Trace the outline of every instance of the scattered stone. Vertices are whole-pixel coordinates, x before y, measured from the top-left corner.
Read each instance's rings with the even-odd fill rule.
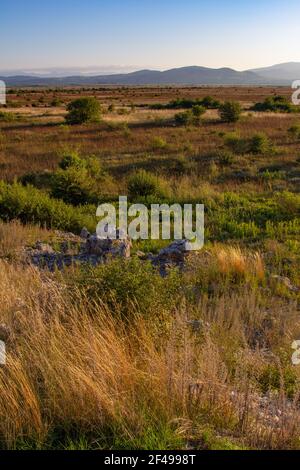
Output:
[[[34,248],[26,248],[25,253],[26,259],[37,267],[53,271],[75,265],[88,264],[95,266],[106,263],[112,258],[122,258],[129,259],[131,256],[132,243],[130,238],[123,232],[112,227],[107,226],[106,232],[107,238],[101,238],[97,233],[92,234],[85,228],[82,229],[80,237],[70,233],[65,234],[62,232],[55,231],[59,242],[59,248],[56,252],[51,245],[38,241]],[[169,269],[176,267],[180,269],[184,268],[187,256],[191,253],[188,249],[188,240],[178,240],[173,242],[168,246],[163,249],[156,256],[151,253],[147,254],[141,251],[136,251],[136,256],[142,261],[150,261],[154,266],[158,267],[161,275],[166,276]]]
[[[176,267],[183,269],[185,264],[186,258],[191,252],[188,249],[188,240],[178,240],[173,242],[167,247],[163,249],[159,252],[157,256],[153,256],[149,258],[152,262],[154,266],[159,266],[161,275],[165,276],[169,268]]]
[[[110,255],[114,257],[119,256],[125,258],[130,258],[131,254],[131,249],[132,245],[131,241],[129,237],[122,239],[121,238],[113,239],[109,238],[105,239],[100,238],[97,234],[91,236],[86,240],[86,244],[83,247],[83,252],[89,255],[104,256],[106,257]]]
[[[26,248],[25,256],[31,263],[40,268],[52,271],[59,270],[76,265],[87,264],[94,266],[105,263],[111,258],[119,257],[126,258],[130,258],[132,244],[129,237],[124,237],[120,231],[116,230],[117,239],[108,238],[103,240],[96,234],[91,235],[86,229],[83,229],[80,238],[73,234],[66,234],[66,239],[63,239],[63,232],[56,233],[61,240],[59,251],[55,251],[50,245],[41,242],[37,242],[34,248]]]
[[[36,250],[43,253],[54,253],[54,251],[52,247],[48,244],[43,243],[39,241],[37,241],[35,247]]]
[[[3,323],[1,323],[0,326],[0,340],[7,344],[8,343],[11,341],[12,337],[12,332],[10,328],[10,327]]]
[[[299,287],[293,285],[290,279],[287,277],[282,276],[278,275],[273,275],[272,274],[271,279],[275,281],[286,288],[291,292],[298,292],[300,291]]]
[[[90,237],[90,233],[87,229],[87,228],[84,227],[81,232],[80,237],[85,240],[86,240]]]

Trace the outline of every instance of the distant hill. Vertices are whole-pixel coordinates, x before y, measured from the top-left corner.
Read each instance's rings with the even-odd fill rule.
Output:
[[[289,85],[293,80],[300,79],[300,63],[289,63],[285,64],[281,64],[270,67],[239,72],[230,68],[223,68],[215,69],[204,67],[196,66],[177,68],[164,71],[148,70],[142,70],[129,73],[91,76],[85,75],[58,77],[44,77],[36,75],[18,75],[0,78],[5,81],[8,86],[52,86],[95,85],[205,85]]]
[[[253,69],[250,71],[270,81],[280,81],[292,83],[295,80],[300,80],[300,63],[296,62],[288,62],[290,63],[277,64],[269,67],[263,68]]]

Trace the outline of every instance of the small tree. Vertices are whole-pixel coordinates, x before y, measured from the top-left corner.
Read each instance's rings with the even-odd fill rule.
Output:
[[[99,122],[101,115],[101,108],[99,103],[96,98],[92,97],[86,97],[75,100],[68,104],[67,109],[68,113],[66,117],[67,124],[81,124],[93,122]]]
[[[241,116],[242,109],[239,103],[234,101],[228,101],[226,102],[220,106],[219,112],[220,116],[223,121],[228,123],[235,122],[239,121],[239,120]]]

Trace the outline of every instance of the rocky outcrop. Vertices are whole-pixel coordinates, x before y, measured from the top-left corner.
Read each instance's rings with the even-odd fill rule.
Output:
[[[91,235],[86,229],[83,229],[80,238],[72,234],[65,234],[65,239],[61,241],[59,249],[55,250],[51,245],[39,242],[36,243],[34,247],[26,249],[26,259],[39,268],[44,268],[53,271],[57,269],[61,269],[75,265],[87,264],[94,266],[105,263],[110,259],[118,257],[129,258],[131,254],[131,240],[127,237],[123,238],[117,230],[117,239],[110,238],[102,239],[96,234]]]
[[[119,256],[125,258],[130,258],[132,245],[130,238],[121,234],[118,229],[116,232],[116,239],[112,238],[108,238],[102,239],[97,234],[91,235],[86,231],[83,231],[82,235],[84,235],[86,241],[85,245],[82,250],[88,255],[94,255],[100,257],[104,257],[111,256],[115,257]]]
[[[169,268],[176,267],[183,270],[186,260],[187,256],[192,252],[187,249],[188,240],[178,240],[173,242],[168,246],[160,251],[157,256],[150,255],[149,258],[154,266],[158,266],[162,275],[166,275]]]

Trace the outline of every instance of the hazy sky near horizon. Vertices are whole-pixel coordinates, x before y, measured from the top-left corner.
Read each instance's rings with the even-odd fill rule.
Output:
[[[299,26],[300,8],[300,0],[222,0],[75,0],[13,0],[9,2],[0,0],[0,70],[17,69],[39,69],[52,67],[125,66],[132,66],[136,68],[155,67],[163,69],[191,65],[201,65],[211,67],[225,66],[242,69],[271,65],[275,63],[291,61],[300,61],[300,30]]]

